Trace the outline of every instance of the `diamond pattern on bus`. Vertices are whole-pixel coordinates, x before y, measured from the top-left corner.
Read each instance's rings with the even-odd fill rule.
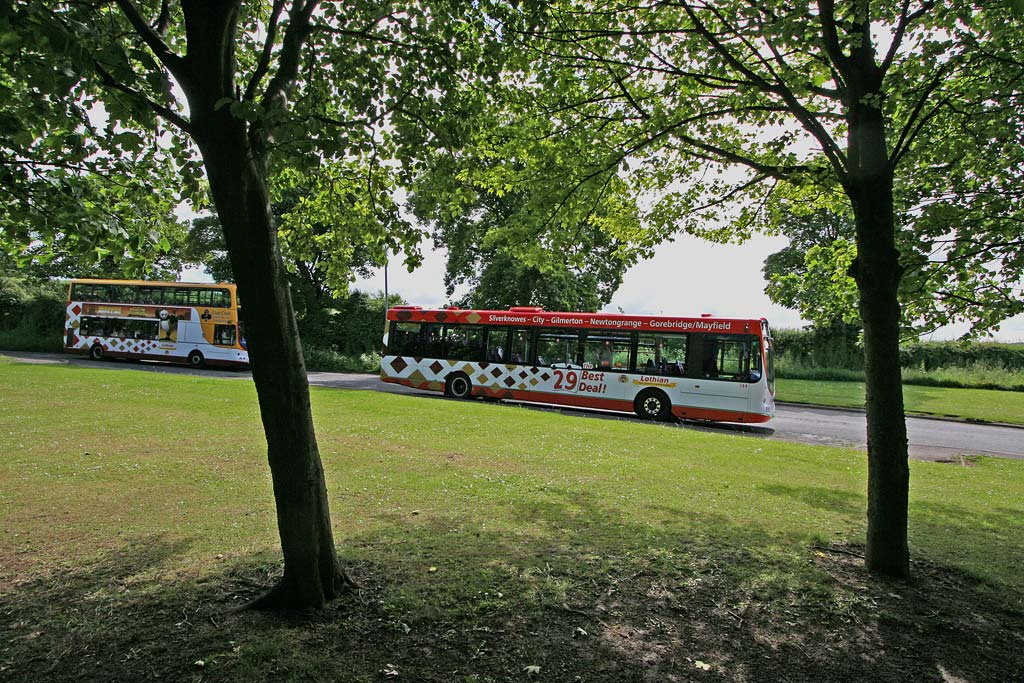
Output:
[[[435,374],[439,373],[444,367],[440,361],[434,361],[428,368]]]
[[[407,368],[409,364],[400,356],[393,359],[390,363],[391,367],[393,368],[395,372],[400,374]]]
[[[474,312],[466,316],[466,321],[471,324],[475,324],[479,322],[482,318],[478,313]]]

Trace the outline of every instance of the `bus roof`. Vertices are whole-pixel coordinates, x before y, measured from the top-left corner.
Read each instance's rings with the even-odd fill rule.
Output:
[[[155,286],[166,286],[170,287],[175,286],[202,287],[216,288],[235,287],[234,283],[203,283],[193,282],[159,281],[131,280],[123,279],[82,278],[69,280],[71,284],[103,284],[126,285]]]
[[[565,327],[621,331],[686,332],[717,332],[725,334],[761,334],[763,319],[720,318],[708,315],[697,317],[678,317],[635,315],[607,313],[549,312],[537,307],[513,307],[506,311],[497,311],[449,308],[441,309],[425,309],[415,306],[396,306],[388,310],[387,319],[402,322],[426,322],[460,324],[520,325],[518,326],[560,328]]]

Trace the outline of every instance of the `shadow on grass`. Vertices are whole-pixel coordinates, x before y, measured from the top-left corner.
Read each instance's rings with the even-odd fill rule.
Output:
[[[971,682],[1008,680],[1024,669],[1024,622],[1019,593],[994,591],[946,567],[917,562],[914,582],[904,584],[869,578],[842,545],[824,551],[808,548],[805,540],[769,535],[757,527],[730,524],[712,514],[674,525],[644,525],[628,521],[603,502],[582,493],[551,492],[544,505],[511,503],[519,520],[506,532],[463,518],[394,518],[373,534],[340,542],[343,557],[364,587],[318,614],[283,617],[230,610],[271,584],[279,567],[272,556],[250,555],[196,564],[185,561],[190,544],[161,537],[142,538],[73,569],[33,575],[0,595],[0,679],[23,682],[161,680],[288,681],[855,681],[943,681],[943,671]],[[816,504],[849,506],[849,500],[796,490],[775,492]]]
[[[797,486],[789,486],[780,484],[760,485],[759,489],[771,495],[789,498],[809,507],[850,516],[861,516],[865,514],[867,504],[865,495],[834,489],[830,489],[823,487]]]

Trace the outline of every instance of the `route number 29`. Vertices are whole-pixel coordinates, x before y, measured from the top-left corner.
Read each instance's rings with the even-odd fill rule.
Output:
[[[554,389],[559,390],[574,391],[576,388],[578,383],[579,377],[577,373],[573,371],[564,372],[561,370],[554,370],[555,380]]]

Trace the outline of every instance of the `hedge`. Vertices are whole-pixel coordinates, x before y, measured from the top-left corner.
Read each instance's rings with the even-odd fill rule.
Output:
[[[54,352],[61,350],[63,341],[62,337],[67,299],[67,286],[64,282],[0,276],[0,349]]]
[[[911,342],[900,347],[900,360],[903,368],[928,372],[952,368],[998,368],[1010,371],[1024,371],[1024,344],[1012,344],[989,342],[928,342]],[[823,330],[806,330],[780,329],[774,331],[776,355],[788,363],[809,368],[826,368],[840,370],[863,371],[863,354],[858,342],[859,330],[851,326],[836,326]]]

